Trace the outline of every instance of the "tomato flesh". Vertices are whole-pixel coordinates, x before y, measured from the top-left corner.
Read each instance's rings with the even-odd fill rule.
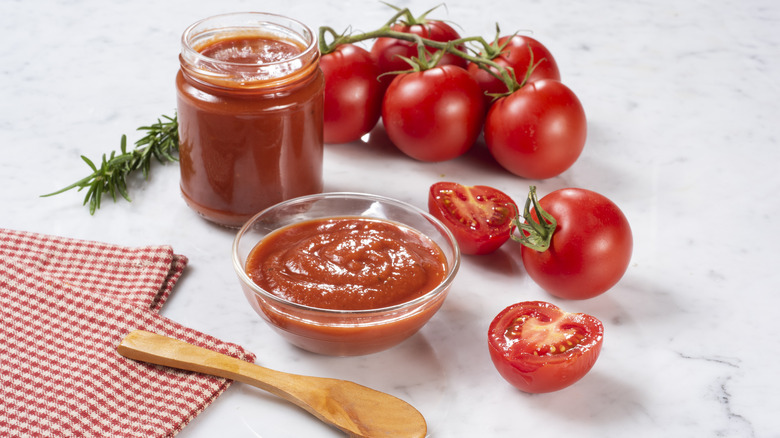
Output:
[[[505,243],[510,237],[513,228],[512,221],[518,211],[515,203],[508,195],[494,188],[486,186],[466,186],[452,182],[439,182],[432,185],[429,191],[428,202],[429,212],[443,222],[453,233],[463,254],[477,255],[486,254],[493,252]]]
[[[539,356],[561,353],[581,343],[585,337],[581,328],[573,325],[561,325],[559,320],[553,321],[548,318],[540,318],[534,315],[524,314],[514,319],[509,327],[503,333],[510,343],[517,343],[520,351],[526,354],[530,353]]]
[[[542,393],[556,391],[572,385],[586,375],[594,365],[600,353],[603,341],[603,324],[595,317],[580,313],[569,313],[552,304],[540,301],[518,303],[508,307],[498,314],[489,326],[488,343],[491,358],[500,375],[511,384],[522,391],[530,393]]]

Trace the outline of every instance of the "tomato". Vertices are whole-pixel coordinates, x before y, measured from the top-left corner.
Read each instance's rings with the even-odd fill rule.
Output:
[[[545,79],[552,79],[560,81],[561,77],[558,66],[552,54],[542,43],[528,36],[516,35],[500,37],[493,45],[500,51],[491,60],[503,67],[513,68],[518,82],[523,82],[529,67],[534,66],[532,73],[527,80],[534,81]],[[508,91],[506,86],[503,82],[475,63],[468,63],[468,72],[476,79],[485,93],[489,102],[494,99],[487,94],[502,94]],[[493,72],[497,72],[496,68],[490,67]]]
[[[403,60],[403,57],[408,58],[418,57],[418,49],[416,43],[409,41],[386,37],[376,39],[371,48],[371,55],[376,61],[381,73],[389,73],[410,70],[409,64]],[[392,25],[391,29],[395,31],[413,34],[435,41],[446,42],[460,39],[459,33],[444,21],[423,19],[416,23],[399,22]],[[467,63],[465,59],[445,52],[437,65],[455,65],[466,69]],[[380,78],[385,88],[389,85],[393,78],[393,75],[385,75]],[[461,44],[458,49],[465,50]],[[428,49],[433,53],[434,49]]]
[[[391,83],[385,94],[382,107],[382,119],[389,138],[400,150],[409,156],[421,161],[444,161],[461,155],[470,149],[480,133],[484,117],[484,106],[480,88],[465,69],[450,65],[445,65],[426,70],[398,75]]]
[[[520,212],[513,200],[506,194],[494,188],[486,186],[466,186],[452,182],[437,182],[430,187],[428,199],[428,208],[430,213],[444,223],[454,235],[458,243],[462,253],[474,255],[487,254],[493,252],[505,243],[509,239],[513,229],[513,218]]]
[[[491,358],[500,375],[511,384],[522,391],[530,393],[542,393],[556,391],[569,386],[578,381],[591,370],[600,353],[603,341],[603,324],[596,318],[586,314],[565,312],[555,305],[540,301],[518,303],[508,307],[498,314],[490,325],[488,335],[488,345]]]
[[[530,179],[544,179],[557,176],[572,166],[579,157],[585,145],[587,130],[585,112],[577,96],[567,87],[559,81],[547,79],[528,83],[510,95],[499,99],[490,107],[485,121],[484,136],[487,147],[498,163],[513,174]]]
[[[354,141],[371,131],[378,121],[381,112],[382,88],[378,80],[379,69],[367,50],[351,44],[339,45],[333,52],[322,56],[320,63],[325,79],[324,100],[324,142],[329,143],[344,143]]]
[[[538,202],[525,222],[534,221],[539,223],[537,212],[541,207],[555,222],[548,248],[542,251],[523,245],[521,255],[527,273],[538,285],[551,294],[565,299],[585,299],[600,295],[615,285],[627,271],[633,248],[633,237],[629,222],[618,206],[606,197],[590,190],[578,188],[568,188],[555,191],[545,196]]]

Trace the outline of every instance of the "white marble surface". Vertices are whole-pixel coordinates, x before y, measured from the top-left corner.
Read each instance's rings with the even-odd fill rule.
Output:
[[[428,419],[431,437],[521,436],[644,437],[672,436],[780,437],[777,362],[780,357],[777,311],[780,300],[778,203],[780,147],[780,6],[772,0],[693,2],[586,2],[493,0],[489,8],[472,1],[453,0],[435,15],[459,23],[464,34],[492,36],[496,21],[505,31],[530,30],[554,52],[565,82],[581,97],[590,123],[585,152],[575,166],[561,176],[537,183],[542,194],[570,185],[600,191],[620,205],[632,224],[635,240],[634,258],[624,279],[607,294],[587,301],[564,302],[544,294],[525,274],[515,245],[491,256],[466,258],[446,305],[423,330],[401,346],[379,354],[354,359],[314,356],[287,345],[254,315],[239,291],[228,257],[233,232],[210,225],[194,215],[179,198],[177,166],[156,167],[149,183],[131,183],[132,203],[108,203],[92,218],[75,192],[45,199],[37,197],[81,178],[87,169],[77,156],[97,157],[118,147],[122,132],[137,140],[135,129],[175,110],[174,83],[180,32],[193,21],[219,12],[262,10],[296,17],[310,25],[369,30],[384,22],[391,10],[379,2],[329,1],[26,1],[1,0],[0,5],[0,223],[2,227],[131,245],[169,244],[191,261],[163,315],[228,341],[237,342],[257,354],[259,364],[285,371],[346,378],[399,395],[417,406]],[[510,303],[538,298],[601,317],[606,326],[605,345],[596,366],[581,382],[558,393],[528,396],[513,389],[496,373],[487,354],[486,329],[493,316]],[[416,163],[387,146],[378,131],[367,144],[328,146],[325,158],[326,190],[366,191],[402,199],[424,208],[428,185],[441,179],[494,186],[522,200],[530,182],[501,171],[479,147],[461,159],[439,164]],[[340,435],[292,406],[242,385],[234,385],[181,433],[180,437],[327,437]],[[398,1],[420,14],[438,2]]]

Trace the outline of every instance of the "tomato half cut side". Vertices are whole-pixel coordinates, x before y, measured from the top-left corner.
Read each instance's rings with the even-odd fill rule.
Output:
[[[495,251],[510,238],[513,228],[513,221],[518,211],[515,202],[507,195],[501,191],[492,187],[479,185],[467,186],[452,182],[437,182],[430,187],[428,199],[428,208],[430,213],[441,221],[451,230],[464,254],[477,255],[487,254]]]
[[[529,301],[515,304],[506,308],[496,316],[490,325],[488,336],[488,345],[491,358],[500,375],[508,382],[520,390],[530,393],[543,393],[556,391],[572,385],[586,375],[594,365],[601,351],[604,330],[603,325],[597,318],[583,313],[569,313],[550,303],[539,301]]]

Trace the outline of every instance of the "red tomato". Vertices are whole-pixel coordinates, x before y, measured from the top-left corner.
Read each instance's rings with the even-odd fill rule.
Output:
[[[381,112],[382,88],[378,80],[379,69],[367,50],[351,44],[337,46],[334,51],[323,56],[319,62],[325,78],[324,101],[324,142],[329,143],[344,143],[354,141],[371,131],[378,121]]]
[[[404,61],[402,57],[410,58],[418,56],[417,44],[409,41],[384,37],[376,39],[371,49],[371,54],[378,64],[381,73],[389,73],[410,70],[410,65]],[[424,38],[441,42],[446,42],[460,39],[459,33],[445,22],[434,20],[423,20],[418,24],[410,24],[402,22],[393,24],[391,30],[418,35]],[[462,58],[448,53],[444,53],[438,65],[455,65],[463,68],[467,67],[467,61]],[[393,78],[393,75],[385,75],[380,78],[385,88],[389,85]],[[466,50],[461,44],[458,49]],[[428,49],[433,53],[434,49]]]
[[[538,205],[557,221],[548,250],[539,251],[523,245],[521,252],[523,263],[529,276],[546,291],[555,296],[568,299],[585,299],[600,295],[615,285],[627,270],[633,250],[633,239],[629,222],[619,207],[606,197],[590,190],[578,188],[567,188],[552,192],[538,201]],[[531,217],[538,222],[536,211],[532,209]]]
[[[539,301],[518,303],[508,307],[498,314],[490,325],[488,335],[488,345],[491,358],[500,375],[516,388],[529,393],[542,393],[556,391],[571,385],[581,379],[594,365],[599,355],[603,341],[603,324],[595,317],[580,313],[568,313],[549,303]]]
[[[479,135],[484,120],[484,106],[480,88],[465,69],[450,65],[444,65],[421,71],[398,75],[391,83],[385,94],[382,107],[382,119],[389,138],[402,152],[418,160],[431,162],[448,160],[460,156],[471,147]]]
[[[499,99],[490,108],[485,121],[484,134],[486,145],[499,164],[512,173],[525,178],[534,179],[544,179],[554,177],[571,167],[580,155],[585,145],[587,130],[585,112],[577,96],[561,82],[549,79],[528,83],[510,95]]]
[[[431,214],[442,221],[453,233],[458,243],[462,253],[476,255],[487,254],[496,250],[509,239],[513,228],[513,220],[519,212],[513,200],[506,194],[494,188],[486,186],[466,186],[452,182],[439,182],[432,185],[429,191],[428,202],[428,209]]]
[[[523,81],[530,66],[536,65],[528,78],[528,82],[544,79],[552,79],[560,81],[561,77],[558,66],[551,52],[540,42],[528,36],[515,35],[500,37],[495,45],[503,48],[498,55],[491,60],[505,68],[513,68],[518,82]],[[476,79],[485,93],[496,94],[502,94],[508,91],[506,86],[503,82],[475,63],[469,63],[468,68],[469,73]],[[490,103],[494,98],[486,94],[486,98]],[[496,74],[496,68],[489,67]]]

